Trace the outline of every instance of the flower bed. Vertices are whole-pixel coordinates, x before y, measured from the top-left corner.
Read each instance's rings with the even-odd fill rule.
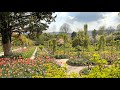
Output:
[[[110,52],[106,52],[108,53],[101,53],[100,56],[105,59],[106,59],[109,65],[114,63],[118,58],[119,57],[120,57],[118,53],[112,53],[112,56]]]
[[[71,59],[66,62],[68,65],[75,66],[87,66],[88,64],[91,65],[95,65],[95,63],[93,61],[80,59]]]
[[[32,60],[28,58],[29,59],[21,59],[15,60],[11,60],[7,58],[1,58],[0,61],[0,77],[3,78],[9,78],[7,77],[14,78],[33,78],[31,77],[35,78],[39,77],[44,78],[63,78],[67,77],[66,71],[64,67],[61,67],[54,62],[54,59],[50,58],[51,59],[43,59],[39,58]]]

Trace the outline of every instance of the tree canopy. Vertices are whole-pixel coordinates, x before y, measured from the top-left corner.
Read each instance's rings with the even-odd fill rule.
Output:
[[[40,33],[42,33],[43,30],[47,30],[47,27],[48,29],[50,23],[56,20],[55,19],[56,16],[53,16],[53,13],[55,12],[0,12],[0,32],[2,36],[2,42],[4,51],[11,53],[8,51],[10,51],[10,47],[9,47],[11,43],[11,36],[13,32],[15,32],[19,34],[19,35],[23,33],[24,33],[28,34],[32,36],[32,35],[36,35],[36,37],[39,37]]]

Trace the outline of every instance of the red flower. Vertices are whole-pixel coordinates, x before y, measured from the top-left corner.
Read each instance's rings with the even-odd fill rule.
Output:
[[[46,55],[46,59],[49,59],[51,57],[47,56]]]

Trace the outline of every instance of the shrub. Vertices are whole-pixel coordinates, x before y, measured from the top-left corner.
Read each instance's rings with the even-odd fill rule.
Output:
[[[74,49],[77,49],[77,51],[82,51],[81,48],[81,46],[77,45],[78,46]]]
[[[71,72],[69,76],[69,78],[80,78],[79,74],[75,73],[76,72]]]
[[[87,66],[88,64],[91,65],[89,64],[95,65],[95,63],[94,62],[89,60],[85,60],[81,59],[82,60],[78,59],[80,60],[75,59],[77,60],[73,59],[71,59],[66,62],[68,65],[75,66]]]
[[[43,45],[39,45],[40,50],[41,50],[45,47]]]
[[[88,75],[89,73],[91,71],[86,68],[85,68],[79,71],[80,76],[81,75]]]
[[[65,59],[69,57],[66,55],[61,55],[63,54],[59,55],[55,55],[55,58],[58,59]]]

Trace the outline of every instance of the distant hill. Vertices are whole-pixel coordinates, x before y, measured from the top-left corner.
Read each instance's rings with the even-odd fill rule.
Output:
[[[47,32],[47,33],[55,34],[59,34],[61,32]],[[91,35],[92,35],[92,31],[88,31],[88,34]],[[71,33],[68,33],[68,35],[71,35]],[[46,32],[45,32],[45,33],[46,33]]]
[[[118,30],[105,30],[106,33],[115,32]],[[61,32],[45,32],[45,33],[58,34]],[[91,37],[92,34],[92,31],[90,30],[89,29],[88,33]],[[71,33],[68,33],[68,35],[71,35]]]

